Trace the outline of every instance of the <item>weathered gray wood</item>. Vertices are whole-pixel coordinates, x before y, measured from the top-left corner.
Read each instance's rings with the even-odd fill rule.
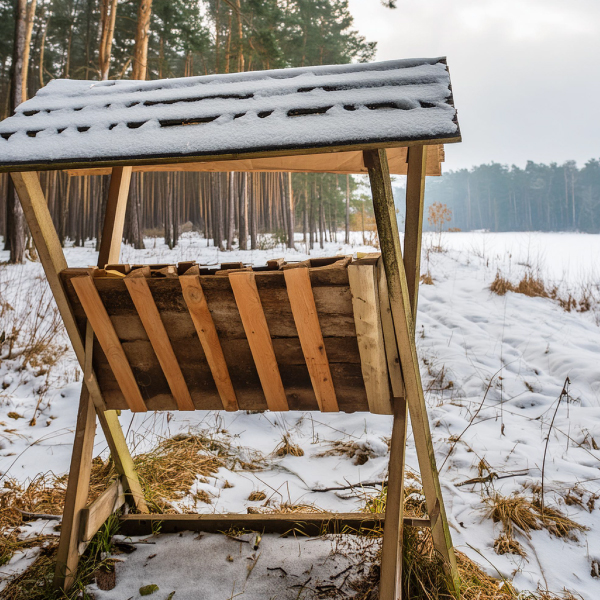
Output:
[[[380,528],[386,519],[383,513],[323,513],[257,514],[186,514],[170,515],[164,514],[140,515],[129,514],[120,517],[120,532],[124,535],[146,535],[152,533],[159,524],[161,533],[176,533],[182,531],[226,532],[232,529],[244,529],[267,533],[292,534],[296,531],[305,535],[316,536],[326,533],[351,533],[362,528],[363,532]],[[408,526],[429,527],[429,519],[407,518],[404,523]]]
[[[460,585],[454,552],[443,501],[423,392],[414,337],[414,324],[400,244],[395,208],[386,156],[384,151],[364,151],[364,159],[369,171],[375,216],[386,274],[392,314],[403,372],[405,387],[423,486],[429,514],[432,515],[439,507],[439,517],[435,522],[432,532],[435,545],[447,565],[457,592]]]

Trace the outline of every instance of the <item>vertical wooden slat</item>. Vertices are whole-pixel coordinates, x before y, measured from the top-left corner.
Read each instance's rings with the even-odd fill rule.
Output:
[[[304,268],[284,269],[284,276],[292,312],[315,394],[321,412],[339,412],[338,404],[317,312],[308,269]]]
[[[364,150],[364,160],[369,172],[376,221],[386,275],[393,320],[403,372],[405,388],[427,507],[430,517],[439,507],[439,516],[432,528],[432,532],[434,543],[448,567],[455,591],[458,592],[460,585],[457,566],[443,501],[421,380],[414,336],[414,325],[406,276],[402,255],[394,201],[385,150]]]
[[[165,376],[179,411],[193,411],[195,408],[175,354],[146,279],[143,275],[135,276],[135,270],[131,276],[127,276],[124,281]]]
[[[270,334],[256,285],[254,272],[247,271],[229,273],[229,279],[234,295],[238,309],[269,410],[276,411],[285,411],[289,410],[287,399],[276,359]]]
[[[379,304],[375,271],[375,266],[370,264],[350,264],[348,268],[348,272],[358,344],[361,361],[361,366],[370,412],[376,414],[392,414],[390,385],[388,380],[387,361],[379,311]]]
[[[147,410],[129,363],[116,333],[91,276],[76,277],[71,280],[82,306],[98,340],[105,354],[129,408],[134,412],[143,412]]]
[[[107,264],[119,263],[122,238],[132,171],[132,166],[125,167],[113,167],[112,169],[101,240],[97,267],[102,268]]]
[[[239,409],[236,395],[230,377],[228,368],[214,323],[200,282],[200,278],[196,275],[188,275],[179,277],[184,298],[204,352],[225,410],[230,411],[235,411]]]

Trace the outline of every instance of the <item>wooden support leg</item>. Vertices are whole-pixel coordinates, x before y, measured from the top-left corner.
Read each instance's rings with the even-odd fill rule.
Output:
[[[411,417],[411,421],[429,515],[432,522],[432,533],[435,546],[447,565],[455,591],[459,589],[459,580],[454,553],[443,502],[423,392],[414,337],[414,324],[406,274],[404,266],[389,172],[385,150],[364,151],[364,161],[369,171],[376,221],[386,275],[394,325],[404,377],[405,390]]]
[[[11,173],[24,213],[49,284],[81,368],[86,372],[84,341],[79,331],[59,276],[60,272],[68,266],[57,234],[36,171],[35,172]],[[104,415],[105,405],[93,371],[87,370],[86,384],[91,396],[118,472],[126,477],[125,482],[135,499],[140,499],[136,507],[143,512],[147,512],[140,486],[116,413],[109,411]],[[110,198],[117,198],[122,203],[125,196],[121,178],[118,186],[111,186],[111,191],[116,187],[119,193],[113,191]],[[107,239],[113,240],[118,237],[120,246],[120,236],[115,235],[111,226],[111,233],[106,235]],[[121,212],[115,208],[115,220]],[[111,252],[107,260],[115,255]]]
[[[380,584],[380,600],[400,600],[402,591],[402,554],[404,509],[403,505],[404,495],[404,474],[407,418],[406,403],[403,398],[395,398],[393,404],[394,416],[390,452],[384,533],[382,548],[382,554]]]
[[[85,384],[82,388],[70,469],[61,529],[54,583],[57,589],[69,589],[73,582],[79,558],[78,546],[79,542],[81,510],[85,508],[89,490],[93,448],[96,422],[94,406]]]

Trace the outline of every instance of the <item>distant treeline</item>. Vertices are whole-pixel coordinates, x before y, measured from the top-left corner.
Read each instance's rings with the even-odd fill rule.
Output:
[[[600,160],[592,158],[580,169],[573,160],[560,165],[554,163],[547,165],[529,161],[524,169],[494,163],[446,173],[440,178],[428,178],[426,186],[426,205],[438,202],[445,204],[452,210],[452,219],[448,226],[465,230],[488,229],[492,231],[569,231],[600,232]]]

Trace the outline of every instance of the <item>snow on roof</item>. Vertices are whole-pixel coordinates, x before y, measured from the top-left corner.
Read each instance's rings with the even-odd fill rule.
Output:
[[[54,80],[16,110],[15,114],[0,123],[0,169],[5,170],[32,165],[85,165],[115,161],[189,158],[237,153],[266,154],[288,150],[351,146],[366,144],[396,145],[413,140],[460,141],[460,135],[445,58],[384,61],[374,63],[298,68],[147,81],[117,80],[111,81]]]

